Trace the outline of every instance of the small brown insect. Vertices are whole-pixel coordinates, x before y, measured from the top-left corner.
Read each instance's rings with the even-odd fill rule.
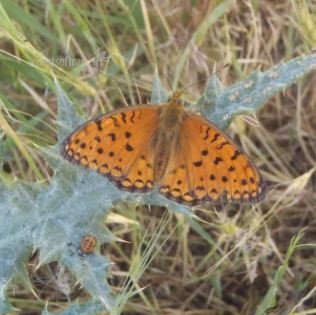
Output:
[[[97,242],[97,238],[92,235],[86,235],[84,236],[83,236],[80,242],[80,253],[83,255],[91,254],[94,250],[96,246]]]

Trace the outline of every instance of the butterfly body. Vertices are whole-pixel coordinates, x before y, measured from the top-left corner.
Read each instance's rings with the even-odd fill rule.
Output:
[[[202,117],[186,110],[181,103],[178,92],[166,104],[156,105],[141,105],[130,107],[101,116],[88,122],[73,132],[63,143],[62,154],[67,160],[95,170],[109,178],[111,182],[121,189],[133,192],[148,192],[157,187],[160,194],[167,198],[183,204],[194,205],[207,202],[218,203],[234,202],[239,203],[251,203],[260,201],[266,193],[264,183],[259,173],[248,157],[234,144],[232,140],[214,125]]]
[[[160,106],[159,115],[159,126],[153,135],[150,141],[151,148],[154,153],[154,170],[153,181],[158,184],[162,179],[165,173],[171,157],[173,152],[177,151],[177,144],[179,143],[179,139],[180,129],[182,122],[185,117],[185,111],[183,107],[179,102],[180,101],[176,98],[170,100],[170,102]]]

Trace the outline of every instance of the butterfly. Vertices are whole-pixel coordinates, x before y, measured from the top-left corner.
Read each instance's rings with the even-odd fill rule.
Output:
[[[123,190],[144,193],[157,189],[162,196],[178,203],[191,206],[206,203],[255,203],[261,201],[266,193],[265,184],[257,169],[248,156],[222,131],[212,123],[196,113],[190,112],[185,109],[180,99],[181,93],[177,91],[167,103],[155,106],[150,104],[133,106],[122,109],[100,116],[85,123],[67,137],[62,144],[61,153],[63,157],[69,161],[97,171],[108,178],[114,185]]]

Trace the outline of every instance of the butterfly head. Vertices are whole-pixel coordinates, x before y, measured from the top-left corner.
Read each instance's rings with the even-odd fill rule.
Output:
[[[181,106],[182,108],[183,104],[181,100],[181,98],[182,92],[180,91],[176,91],[170,99],[168,103],[171,105],[176,106],[174,107]]]
[[[181,99],[182,91],[176,91],[169,100],[164,108],[161,112],[160,117],[161,121],[167,126],[171,124],[175,124],[176,122],[181,123],[183,118],[185,115],[185,110],[183,102]]]

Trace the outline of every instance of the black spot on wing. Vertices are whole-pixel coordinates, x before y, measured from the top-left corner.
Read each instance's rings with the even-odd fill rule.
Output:
[[[126,150],[130,152],[134,150],[134,148],[128,143],[126,143],[125,148]]]
[[[110,133],[107,135],[111,138],[112,142],[116,141],[116,134],[114,133]]]
[[[196,167],[201,167],[203,164],[204,163],[200,160],[198,161],[193,162],[193,165]]]
[[[126,113],[124,112],[121,113],[121,118],[124,123],[126,124],[127,123],[126,118]]]
[[[216,147],[216,149],[221,150],[224,146],[229,144],[229,142],[227,141],[225,141],[221,143]]]
[[[217,165],[222,162],[223,162],[223,159],[220,157],[216,157],[214,160],[214,164]]]
[[[240,154],[241,153],[237,150],[236,149],[234,153],[231,157],[231,160],[236,160]]]
[[[234,166],[230,166],[228,169],[229,172],[234,172],[235,171],[235,167]]]
[[[220,134],[219,133],[215,133],[215,134],[212,140],[211,139],[211,143],[212,143],[216,142],[219,137],[220,137]]]
[[[203,139],[203,140],[207,140],[209,135],[210,127],[207,127],[206,132],[205,130],[205,135]]]

